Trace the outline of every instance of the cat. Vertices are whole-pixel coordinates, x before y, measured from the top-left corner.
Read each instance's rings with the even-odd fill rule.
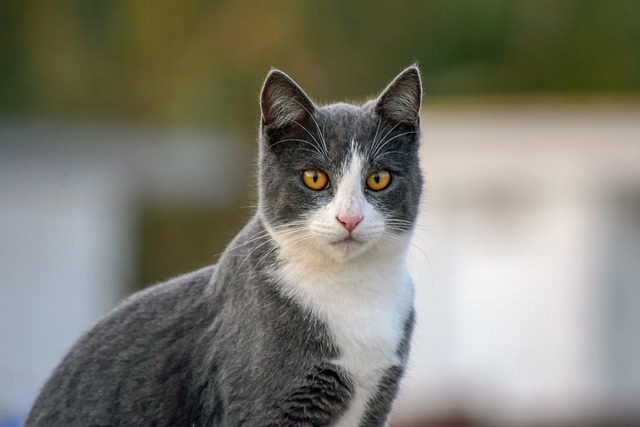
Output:
[[[419,164],[421,83],[418,67],[412,66],[401,72],[376,98],[361,105],[341,103],[318,107],[289,75],[274,69],[267,75],[260,95],[261,119],[259,143],[258,205],[254,216],[227,247],[216,264],[154,286],[130,296],[88,332],[70,350],[42,388],[26,420],[26,426],[384,426],[406,364],[414,320],[413,285],[407,271],[406,257],[420,202],[423,180]]]

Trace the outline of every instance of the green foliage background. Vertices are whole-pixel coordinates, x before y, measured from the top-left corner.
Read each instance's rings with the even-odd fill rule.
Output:
[[[50,114],[77,117],[99,117],[156,123],[198,124],[254,133],[258,115],[257,96],[263,76],[273,66],[284,69],[320,100],[367,97],[407,64],[418,61],[423,71],[427,97],[541,91],[577,92],[592,91],[634,92],[640,90],[640,3],[636,0],[444,0],[387,2],[381,0],[269,1],[121,0],[99,1],[32,1],[4,0],[0,8],[0,113]]]

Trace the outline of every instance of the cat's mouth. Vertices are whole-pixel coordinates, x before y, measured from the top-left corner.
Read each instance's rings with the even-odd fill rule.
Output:
[[[362,244],[363,242],[357,239],[351,234],[350,234],[345,237],[341,239],[332,242],[333,245],[355,245]]]

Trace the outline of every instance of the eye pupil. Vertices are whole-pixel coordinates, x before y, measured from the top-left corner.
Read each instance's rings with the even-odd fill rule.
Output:
[[[376,183],[380,183],[380,175],[377,173],[375,173],[373,177],[373,178],[375,182]]]
[[[313,175],[313,179],[312,177],[314,183],[317,183],[319,178],[319,175],[317,171],[314,171]]]

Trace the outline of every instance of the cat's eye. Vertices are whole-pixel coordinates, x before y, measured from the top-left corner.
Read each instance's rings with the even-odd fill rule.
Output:
[[[385,170],[378,170],[369,174],[366,180],[366,184],[368,188],[374,191],[380,191],[388,187],[391,181],[391,175],[389,171]]]
[[[308,169],[303,172],[303,176],[302,178],[305,185],[309,188],[317,191],[325,189],[328,185],[329,181],[327,174],[317,169]]]

